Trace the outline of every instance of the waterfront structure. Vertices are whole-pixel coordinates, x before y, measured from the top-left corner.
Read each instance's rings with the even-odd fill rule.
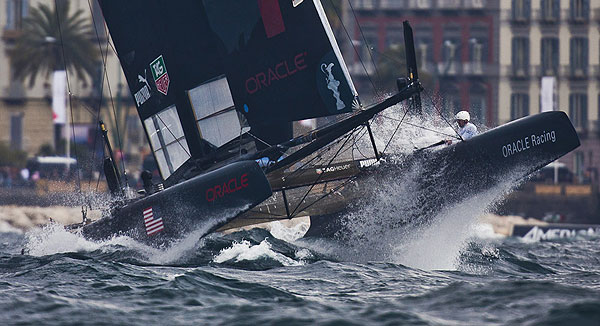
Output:
[[[599,122],[600,98],[600,57],[599,46],[600,2],[591,0],[512,0],[500,2],[499,56],[500,72],[498,95],[498,123],[502,124],[521,117],[547,110],[562,110],[567,113],[577,130],[582,143],[581,147],[561,159],[575,174],[578,182],[591,181],[598,181],[598,171],[600,167],[600,126]]]
[[[144,141],[143,132],[139,123],[133,102],[129,95],[121,69],[115,54],[107,44],[107,38],[101,13],[96,1],[91,2],[93,7],[91,11],[87,1],[74,1],[70,3],[71,13],[81,9],[83,17],[96,24],[95,29],[90,35],[90,40],[97,44],[96,30],[98,33],[103,52],[106,57],[106,68],[100,59],[97,63],[97,75],[88,80],[78,80],[73,72],[68,75],[70,97],[71,101],[67,106],[67,119],[69,126],[60,128],[62,136],[55,137],[55,128],[53,122],[52,99],[52,74],[39,73],[30,88],[28,80],[24,82],[15,78],[9,52],[14,50],[17,39],[22,33],[23,24],[32,9],[43,3],[53,9],[56,1],[48,0],[8,0],[0,2],[0,104],[0,140],[14,149],[24,151],[30,156],[36,155],[42,146],[47,145],[53,148],[57,148],[56,139],[73,139],[80,144],[92,146],[97,128],[97,119],[102,117],[111,129],[111,134],[116,135],[114,125],[113,110],[117,112],[121,130],[126,129],[126,134],[120,137],[128,139],[123,145],[126,152],[135,154]],[[60,41],[47,37],[45,42],[41,42],[40,47],[57,47],[60,51]],[[101,76],[105,68],[108,76]]]
[[[409,20],[414,27],[418,61],[420,71],[431,80],[427,86],[431,89],[424,95],[425,109],[433,110],[438,109],[449,117],[461,110],[468,110],[476,123],[494,126],[498,123],[497,109],[498,69],[497,38],[499,1],[495,0],[352,0],[346,9],[345,24],[349,30],[357,54],[350,58],[350,69],[361,93],[372,91],[369,79],[375,79],[378,72],[374,69],[371,58],[381,59],[382,53],[398,44],[403,44],[402,20]]]

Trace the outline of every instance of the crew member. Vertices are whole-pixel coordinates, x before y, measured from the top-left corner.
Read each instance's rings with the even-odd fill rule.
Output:
[[[477,128],[474,124],[470,122],[470,116],[469,112],[465,111],[461,111],[456,114],[455,119],[459,127],[458,133],[463,140],[467,140],[478,134]],[[446,140],[446,144],[451,144],[453,140]]]

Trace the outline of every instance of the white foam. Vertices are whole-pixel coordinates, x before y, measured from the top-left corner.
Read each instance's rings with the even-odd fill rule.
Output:
[[[297,221],[293,221],[296,223],[285,224],[279,221],[269,222],[269,231],[275,238],[283,240],[287,242],[293,242],[299,239],[305,235],[308,230],[310,226],[310,220],[307,218],[298,218]]]
[[[27,254],[35,256],[42,256],[60,253],[72,252],[91,251],[98,249],[101,245],[92,241],[86,240],[80,235],[65,230],[64,226],[55,223],[51,223],[40,229],[32,229],[28,232],[26,234],[27,241],[25,247]]]
[[[248,240],[243,240],[240,242],[234,242],[231,247],[222,250],[212,259],[216,263],[223,263],[232,260],[236,262],[245,261],[251,261],[266,257],[276,260],[285,266],[294,266],[303,265],[302,261],[296,261],[282,254],[276,252],[272,250],[271,245],[265,238],[259,245],[252,245]]]

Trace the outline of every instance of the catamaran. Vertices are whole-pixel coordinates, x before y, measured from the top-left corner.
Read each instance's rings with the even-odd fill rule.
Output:
[[[407,71],[405,76],[397,79],[397,91],[369,106],[362,105],[320,0],[227,0],[133,1],[99,0],[100,6],[162,179],[156,183],[147,172],[143,175],[144,189],[138,197],[127,197],[107,136],[104,170],[115,203],[100,220],[78,226],[85,237],[104,240],[120,233],[151,244],[165,244],[194,230],[200,237],[217,230],[309,215],[311,222],[308,236],[335,236],[343,228],[340,219],[381,180],[394,180],[410,166],[420,165],[415,208],[411,216],[398,221],[397,227],[425,218],[445,205],[458,202],[467,194],[485,190],[507,178],[521,179],[580,145],[577,135],[565,112],[547,112],[517,120],[461,142],[414,151],[411,155],[388,153],[376,147],[370,121],[384,110],[400,103],[417,115],[421,110],[420,93],[423,89],[419,80],[412,30],[408,22],[403,23]],[[347,148],[359,137],[368,135],[374,151],[359,158],[347,154]],[[330,122],[294,137],[293,121],[329,117]],[[434,187],[439,184],[453,184],[441,197]]]

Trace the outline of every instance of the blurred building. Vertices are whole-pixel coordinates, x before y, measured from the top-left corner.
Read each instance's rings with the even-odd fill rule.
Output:
[[[437,108],[449,117],[463,109],[469,110],[475,122],[490,125],[497,125],[498,54],[497,47],[499,0],[351,0],[351,5],[346,8],[345,24],[349,31],[355,50],[355,54],[348,64],[360,93],[373,93],[370,80],[376,77],[377,72],[374,68],[372,62],[377,61],[386,50],[397,45],[404,45],[402,22],[408,19],[414,30],[417,55],[420,72],[431,79],[430,88],[424,98],[427,109]],[[400,70],[396,76],[402,76],[405,72]]]
[[[596,180],[600,163],[600,126],[599,122],[600,94],[600,34],[599,30],[600,18],[600,1],[588,0],[512,0],[500,2],[500,19],[499,48],[500,78],[498,94],[498,123],[502,124],[520,117],[548,110],[561,110],[567,113],[577,130],[582,143],[581,147],[560,160],[574,172],[578,181]]]
[[[70,140],[84,146],[88,145],[92,147],[97,135],[97,119],[101,118],[106,122],[111,133],[116,136],[115,119],[119,122],[119,129],[124,151],[135,154],[145,139],[137,113],[116,55],[107,44],[107,36],[101,12],[96,1],[71,1],[70,6],[71,13],[81,9],[83,16],[96,26],[90,38],[94,44],[101,44],[103,52],[106,56],[106,67],[100,59],[97,63],[97,74],[88,80],[80,80],[71,72],[68,76],[68,85],[71,100],[67,107],[67,126],[63,127],[61,138]],[[14,49],[17,40],[22,34],[23,25],[31,10],[41,4],[54,8],[55,0],[2,0],[0,4],[0,87],[0,140],[14,149],[25,151],[30,156],[34,156],[44,144],[56,148],[52,106],[52,74],[39,73],[32,86],[26,81],[17,80],[13,75],[10,54]],[[50,46],[60,46],[58,42],[42,42],[39,47]],[[114,148],[120,148],[119,144],[113,144]],[[100,40],[95,36],[97,31]],[[103,76],[105,69],[107,74]]]

